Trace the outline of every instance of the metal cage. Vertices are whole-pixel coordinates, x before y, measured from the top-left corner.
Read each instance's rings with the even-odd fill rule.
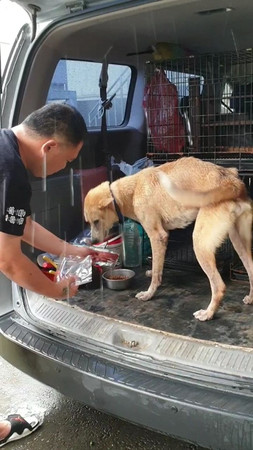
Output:
[[[241,50],[243,51],[218,54],[192,55],[183,58],[168,60],[160,63],[146,62],[146,85],[144,101],[149,132],[147,156],[158,164],[184,156],[194,156],[228,166],[236,166],[242,173],[250,175],[253,173],[253,116],[252,112],[253,88],[253,49]]]

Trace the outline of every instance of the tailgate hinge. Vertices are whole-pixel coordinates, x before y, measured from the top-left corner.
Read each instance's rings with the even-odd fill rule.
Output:
[[[66,8],[69,9],[70,13],[75,13],[87,9],[88,5],[86,0],[81,0],[83,1],[74,1],[66,3]]]
[[[36,35],[37,29],[37,13],[41,11],[41,8],[38,6],[34,4],[29,4],[27,5],[29,9],[29,13],[31,17],[32,23],[32,31],[31,42],[33,41]]]

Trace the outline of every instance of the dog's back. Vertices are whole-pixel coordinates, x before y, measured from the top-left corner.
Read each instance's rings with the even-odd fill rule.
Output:
[[[199,208],[207,205],[224,201],[235,200],[240,199],[245,200],[247,197],[247,192],[244,184],[238,176],[238,172],[236,168],[224,168],[220,166],[194,158],[190,157],[178,160],[172,167],[169,163],[157,168],[160,171],[158,176],[161,184],[172,198],[179,203],[188,207],[195,207]]]

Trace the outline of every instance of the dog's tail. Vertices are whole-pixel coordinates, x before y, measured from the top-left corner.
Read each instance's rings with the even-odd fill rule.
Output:
[[[247,196],[246,189],[244,183],[239,180],[239,182],[225,186],[220,186],[211,190],[207,191],[192,191],[183,189],[179,187],[170,179],[169,175],[165,174],[164,172],[160,171],[158,176],[160,180],[161,185],[165,188],[169,195],[176,201],[180,203],[185,206],[198,208],[206,206],[213,203],[217,203],[231,200],[235,200],[239,198],[245,199]]]

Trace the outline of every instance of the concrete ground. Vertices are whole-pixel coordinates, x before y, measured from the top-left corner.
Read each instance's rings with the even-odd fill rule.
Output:
[[[128,423],[85,406],[64,396],[24,374],[1,358],[0,359],[1,384],[0,389],[0,414],[3,419],[9,413],[26,412],[43,414],[44,419],[43,425],[32,434],[18,441],[8,444],[5,448],[9,450],[92,450],[107,450],[112,449],[121,450],[203,450],[202,448],[173,439]]]

